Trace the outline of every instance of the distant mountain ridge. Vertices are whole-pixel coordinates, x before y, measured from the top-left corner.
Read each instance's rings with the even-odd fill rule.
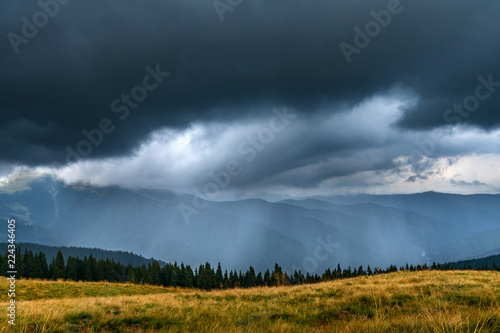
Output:
[[[179,204],[192,205],[193,196],[166,191],[128,190],[115,187],[98,188],[84,185],[67,185],[48,177],[18,183],[16,191],[0,191],[0,218],[15,218],[18,222],[17,233],[18,241],[61,246],[96,247],[111,250],[124,250],[170,262],[182,262],[192,265],[208,262],[215,264],[219,261],[225,266],[244,270],[251,266],[259,270],[271,269],[277,261],[286,269],[319,272],[327,267],[368,265],[384,267],[394,264],[440,262],[461,260],[485,254],[494,254],[500,247],[500,240],[491,236],[500,226],[500,195],[484,196],[462,196],[432,193],[410,195],[376,196],[367,195],[273,202],[257,199],[211,203],[192,217],[188,225],[179,210]],[[0,230],[0,235],[7,238],[6,231]]]
[[[465,260],[456,262],[442,263],[440,266],[445,267],[449,266],[450,268],[465,269],[469,268],[476,269],[480,269],[486,267],[489,269],[496,268],[500,271],[500,255],[494,255],[492,256],[484,257],[475,259]]]
[[[154,258],[146,258],[140,255],[129,252],[121,251],[113,251],[96,248],[90,248],[69,246],[52,246],[29,243],[21,243],[23,242],[15,244],[21,248],[21,254],[24,254],[25,250],[30,250],[34,253],[43,252],[45,255],[48,262],[55,258],[58,251],[60,250],[63,255],[65,260],[70,256],[75,258],[78,257],[81,259],[85,257],[89,257],[91,254],[96,260],[105,259],[112,259],[116,262],[119,262],[124,265],[130,264],[134,266],[146,265],[153,262]],[[0,248],[7,249],[7,243],[0,243]],[[166,263],[160,260],[159,262],[161,266],[165,265]]]

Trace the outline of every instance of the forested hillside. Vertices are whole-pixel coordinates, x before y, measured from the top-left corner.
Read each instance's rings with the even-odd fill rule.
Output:
[[[171,263],[165,264],[162,268],[158,261],[152,260],[146,264],[135,266],[129,263],[125,265],[113,259],[105,258],[97,259],[91,254],[82,258],[69,256],[65,259],[62,253],[59,249],[54,258],[48,261],[44,251],[35,252],[30,249],[24,249],[17,247],[15,252],[17,277],[23,278],[46,279],[56,280],[61,279],[76,281],[89,281],[128,282],[177,287],[198,288],[208,290],[215,289],[246,288],[260,286],[273,286],[306,284],[360,276],[371,276],[400,271],[418,271],[430,269],[427,264],[414,266],[407,264],[399,268],[393,265],[385,269],[360,266],[356,268],[342,268],[340,263],[333,269],[328,268],[321,275],[298,271],[288,272],[276,263],[273,270],[267,270],[263,272],[257,272],[252,266],[245,272],[234,270],[223,270],[220,263],[215,268],[208,262],[193,269],[190,265]],[[9,256],[14,254],[14,250],[9,250],[4,256],[0,256],[0,270],[4,276],[9,269]],[[480,269],[487,269],[498,270],[500,267],[491,258],[492,266],[471,263],[467,266],[458,267],[461,269],[468,268],[473,264]],[[449,265],[438,265],[434,263],[430,268],[443,270],[454,269],[459,266]]]
[[[152,258],[148,259],[140,255],[131,252],[106,250],[99,248],[91,248],[71,246],[52,246],[29,243],[17,243],[23,250],[30,250],[34,253],[43,252],[49,262],[53,260],[56,256],[58,251],[60,250],[65,260],[69,257],[78,257],[82,258],[86,256],[89,257],[90,255],[97,260],[106,259],[112,259],[116,262],[119,262],[125,265],[130,264],[134,266],[151,263],[154,259]],[[0,248],[4,249],[7,248],[7,243],[0,243]],[[165,261],[157,260],[161,266],[165,265]]]
[[[455,262],[446,263],[439,266],[450,268],[449,269],[457,268],[458,269],[483,269],[494,268],[492,269],[500,268],[500,255],[495,255],[477,259],[466,260]]]

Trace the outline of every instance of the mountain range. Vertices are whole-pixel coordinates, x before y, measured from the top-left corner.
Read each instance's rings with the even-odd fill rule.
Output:
[[[340,263],[343,267],[365,265],[386,267],[392,264],[397,265],[455,261],[482,257],[500,253],[500,195],[459,195],[429,192],[405,195],[363,195],[320,197],[301,200],[289,199],[273,202],[257,199],[217,202],[204,202],[208,206],[198,210],[186,220],[181,207],[192,207],[197,198],[191,195],[155,190],[133,190],[114,187],[95,187],[88,185],[68,185],[48,177],[36,178],[17,178],[0,188],[0,218],[5,219],[16,219],[16,241],[58,246],[97,247],[102,249],[128,251],[169,262],[182,262],[195,266],[206,262],[244,271],[251,265],[258,270],[270,269],[277,262],[290,272],[294,269],[316,273]],[[6,226],[0,236],[7,240]]]

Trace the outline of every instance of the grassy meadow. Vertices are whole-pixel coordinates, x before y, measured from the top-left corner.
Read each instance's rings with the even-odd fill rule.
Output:
[[[16,287],[17,316],[15,330],[8,324],[5,313],[0,326],[0,332],[177,332],[419,332],[500,332],[500,272],[480,271],[421,271],[417,272],[400,272],[370,277],[360,277],[309,285],[262,288],[221,290],[207,292],[193,289],[165,288],[146,285],[26,280],[18,280]],[[0,283],[4,292],[0,297],[2,308],[7,306],[7,282],[4,277]]]

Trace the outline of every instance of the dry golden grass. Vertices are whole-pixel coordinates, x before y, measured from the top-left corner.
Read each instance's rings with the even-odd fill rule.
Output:
[[[81,292],[72,298],[51,298],[46,292],[41,299],[18,300],[16,325],[19,332],[196,332],[408,332],[500,332],[500,272],[453,271],[449,272],[423,271],[419,272],[402,272],[372,277],[364,277],[293,287],[240,289],[206,292],[194,290],[139,286],[135,293],[151,293],[146,295],[90,297]],[[64,282],[19,281],[18,289],[34,284],[39,289],[55,288],[50,284],[69,284]],[[117,287],[107,284],[80,283],[80,287],[89,290],[96,290]],[[6,332],[10,330],[4,317],[1,324],[0,332]],[[107,295],[107,291],[101,290],[101,295]],[[1,306],[7,305],[4,298]]]
[[[163,293],[168,292],[170,289],[157,286],[147,285],[141,285],[129,283],[87,282],[79,282],[58,280],[57,282],[53,281],[22,279],[16,281],[16,301],[38,300],[43,299],[65,298],[111,296],[118,296]],[[0,295],[0,301],[4,301],[8,300],[7,292]],[[1,286],[8,289],[8,282],[2,278]],[[170,291],[175,290],[171,288]]]

